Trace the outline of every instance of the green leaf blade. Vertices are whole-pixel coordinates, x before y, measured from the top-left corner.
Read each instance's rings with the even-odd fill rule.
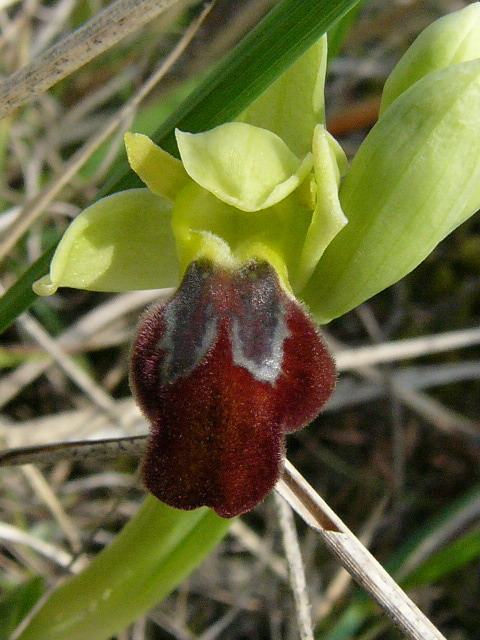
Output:
[[[208,509],[199,509],[192,512],[186,512],[173,509],[148,496],[139,511],[124,528],[112,544],[94,558],[89,567],[56,589],[20,635],[19,640],[100,640],[106,640],[136,620],[179,585],[224,536],[231,522],[221,518]]]

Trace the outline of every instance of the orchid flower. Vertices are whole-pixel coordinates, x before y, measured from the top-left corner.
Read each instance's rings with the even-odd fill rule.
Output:
[[[392,284],[416,267],[446,235],[475,212],[480,203],[480,3],[476,3],[429,26],[406,55],[387,82],[381,115],[348,168],[342,149],[325,129],[323,95],[326,58],[325,36],[296,62],[238,120],[201,133],[176,132],[180,161],[140,134],[128,133],[125,138],[128,160],[147,187],[110,195],[87,208],[68,228],[53,259],[49,274],[36,283],[35,292],[46,296],[62,286],[101,291],[177,287],[170,300],[147,311],[140,324],[132,352],[131,377],[133,391],[152,428],[143,469],[144,484],[151,493],[171,506],[188,510],[207,504],[223,517],[232,517],[251,509],[267,495],[281,474],[285,435],[300,428],[315,418],[332,393],[335,381],[334,365],[313,322],[327,323]]]

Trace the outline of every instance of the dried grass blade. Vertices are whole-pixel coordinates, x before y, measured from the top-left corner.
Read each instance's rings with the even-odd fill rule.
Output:
[[[73,442],[64,442],[40,446],[22,447],[9,449],[0,453],[0,466],[16,466],[30,463],[39,464],[54,464],[65,459],[72,461],[81,461],[90,458],[105,460],[114,460],[122,456],[140,458],[145,449],[147,436],[141,436],[96,440],[88,440]]]
[[[4,117],[20,106],[43,92],[100,54],[113,46],[128,34],[133,32],[178,2],[178,0],[116,0],[81,27],[52,47],[30,64],[4,79],[0,84],[0,117]]]
[[[70,181],[99,147],[106,140],[120,127],[128,122],[141,102],[155,87],[181,56],[197,32],[203,21],[210,11],[212,4],[208,4],[196,20],[192,22],[171,52],[153,72],[134,95],[110,121],[108,125],[86,142],[73,154],[57,176],[38,194],[25,204],[10,226],[3,232],[0,247],[0,261],[4,259],[17,242],[33,223],[45,210],[52,200]],[[0,112],[2,98],[0,92]]]
[[[290,505],[319,535],[322,541],[358,583],[381,607],[390,618],[405,634],[410,640],[446,640],[438,630],[408,597],[393,579],[300,474],[290,463],[286,460],[284,478],[277,484],[276,489],[287,501]]]
[[[339,371],[375,364],[407,359],[477,345],[480,341],[480,327],[475,327],[468,329],[446,332],[438,334],[377,344],[369,346],[350,349],[342,349],[335,353],[336,364]]]
[[[300,516],[304,521],[318,533],[322,541],[361,587],[365,589],[399,628],[412,640],[446,640],[437,629],[425,616],[336,514],[307,482],[290,462],[286,459],[283,479],[277,483],[276,490]],[[130,455],[137,455],[143,451],[147,437],[140,437],[117,439],[106,441],[90,441],[11,450],[0,454],[0,466],[34,461],[50,462],[58,458],[59,453],[63,458],[67,449],[70,456],[84,456],[98,453],[99,457],[120,455],[122,450]],[[43,460],[37,457],[32,460],[33,453],[44,454]]]
[[[306,576],[292,509],[286,501],[282,499],[277,492],[274,496],[277,509],[280,528],[282,532],[282,537],[284,552],[288,563],[290,583],[294,599],[299,634],[300,640],[314,640],[314,636],[311,613],[311,607],[307,590]]]

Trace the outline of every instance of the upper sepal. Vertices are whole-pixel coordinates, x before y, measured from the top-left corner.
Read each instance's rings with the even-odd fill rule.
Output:
[[[258,211],[272,206],[285,198],[297,188],[311,170],[313,164],[312,155],[308,154],[300,160],[288,147],[282,139],[271,131],[240,122],[233,122],[221,125],[207,132],[194,134],[176,130],[177,142],[182,160],[186,171],[193,180],[227,204],[248,212]]]
[[[327,56],[327,38],[325,34],[292,65],[254,102],[242,114],[239,119],[254,126],[264,128],[278,135],[298,157],[304,157],[311,149],[312,136],[316,125],[325,121],[324,90]]]

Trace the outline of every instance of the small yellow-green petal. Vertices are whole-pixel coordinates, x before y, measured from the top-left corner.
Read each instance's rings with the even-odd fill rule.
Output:
[[[326,248],[337,234],[348,222],[342,210],[339,199],[338,190],[340,179],[340,171],[337,163],[336,154],[339,148],[332,146],[331,137],[322,125],[317,125],[313,139],[313,150],[316,184],[317,188],[316,199],[316,204],[311,223],[308,230],[295,274],[295,278],[292,283],[294,290],[301,290],[311,276],[318,262]],[[342,163],[342,167],[346,162],[346,158]]]
[[[298,157],[303,157],[310,150],[314,128],[319,123],[323,123],[325,119],[324,108],[324,89],[327,55],[327,39],[325,35],[280,76],[240,117],[241,121],[270,130],[278,135]]]
[[[159,147],[147,136],[142,134],[127,132],[124,138],[129,163],[131,167],[138,175],[152,192],[173,201],[179,190],[185,185],[189,178],[180,161]]]
[[[34,290],[39,295],[51,295],[61,286],[98,291],[113,291],[118,292],[139,289],[150,289],[176,286],[178,282],[178,264],[174,239],[171,227],[171,206],[169,202],[145,189],[132,189],[101,199],[82,212],[67,229],[53,257],[49,274],[35,283]]]
[[[370,132],[353,161],[340,192],[340,202],[349,222],[327,247],[311,279],[300,295],[308,304],[319,322],[326,322],[348,311],[401,278],[417,266],[447,234],[480,208],[480,60],[474,60],[438,70],[427,75],[396,99]]]
[[[193,180],[224,202],[243,211],[252,212],[270,207],[286,197],[301,183],[311,169],[313,161],[310,153],[301,162],[277,135],[265,129],[238,122],[224,124],[204,133],[193,134],[176,131],[177,141],[183,163],[187,172]]]
[[[382,98],[381,113],[406,89],[427,74],[441,68],[475,59],[480,57],[480,2],[475,2],[465,8],[442,17],[430,25],[420,34],[401,59],[392,72],[385,85]]]

